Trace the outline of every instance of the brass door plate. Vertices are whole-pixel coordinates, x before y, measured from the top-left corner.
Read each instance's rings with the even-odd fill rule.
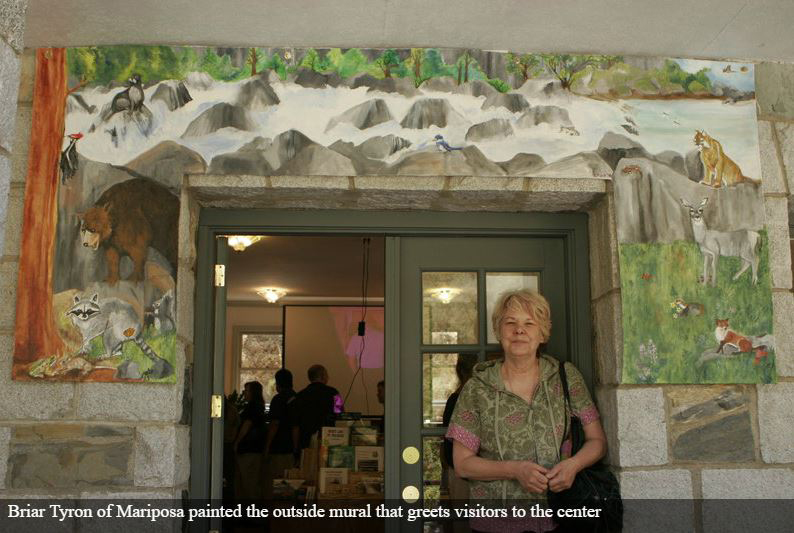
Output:
[[[407,446],[409,447],[404,448],[402,455],[403,461],[407,464],[415,464],[419,461],[420,455],[419,451],[416,447],[412,446]]]

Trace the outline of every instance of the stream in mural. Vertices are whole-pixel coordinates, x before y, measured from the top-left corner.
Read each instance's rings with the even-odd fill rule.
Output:
[[[65,109],[59,167],[51,172],[58,202],[48,299],[57,333],[65,348],[59,353],[31,353],[33,344],[17,335],[14,378],[174,382],[178,196],[184,174],[242,175],[389,176],[513,176],[614,179],[617,203],[624,323],[624,383],[767,382],[774,374],[774,345],[756,127],[752,64],[613,56],[528,54],[432,49],[248,49],[120,46],[71,49],[65,56],[69,91],[62,95]],[[29,288],[20,284],[19,299],[27,298]]]

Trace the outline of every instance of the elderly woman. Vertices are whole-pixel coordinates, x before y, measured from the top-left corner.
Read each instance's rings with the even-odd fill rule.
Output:
[[[534,291],[521,290],[505,293],[496,306],[491,323],[504,351],[504,359],[479,363],[474,369],[473,376],[462,390],[446,436],[452,440],[455,472],[470,481],[470,498],[510,503],[519,500],[545,504],[547,491],[558,492],[569,488],[578,472],[598,461],[606,453],[606,441],[598,414],[579,371],[570,362],[565,365],[573,414],[583,421],[586,443],[574,457],[570,456],[570,435],[563,435],[567,417],[557,360],[540,352],[539,347],[548,341],[551,329],[550,309],[546,299]],[[528,512],[526,518],[488,519],[471,519],[471,527],[479,531],[500,533],[526,531],[543,532],[553,530],[556,526],[551,518],[532,518]]]

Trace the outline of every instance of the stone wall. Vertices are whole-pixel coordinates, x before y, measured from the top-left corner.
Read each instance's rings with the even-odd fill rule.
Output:
[[[11,381],[17,273],[19,259],[33,92],[34,52],[23,51],[21,38],[26,2],[0,0],[0,176],[0,246],[0,298],[5,304],[0,312],[0,498],[50,497],[67,499],[88,498],[180,498],[188,483],[190,463],[190,428],[185,424],[190,408],[185,389],[185,354],[189,352],[192,336],[192,312],[178,314],[177,385],[98,383],[32,383]],[[192,303],[193,286],[191,280],[195,247],[184,237],[180,242],[179,284],[177,298]],[[189,224],[190,210],[185,215]]]
[[[770,252],[777,373],[777,384],[715,386],[693,385],[664,385],[654,386],[620,385],[623,344],[617,243],[613,197],[608,195],[590,211],[592,306],[595,335],[596,396],[604,419],[609,443],[609,461],[619,468],[624,497],[662,499],[715,498],[791,498],[794,492],[794,345],[792,274],[790,217],[794,184],[794,65],[764,63],[756,67],[756,79],[763,186]],[[666,530],[701,530],[712,518],[694,503],[672,516]]]

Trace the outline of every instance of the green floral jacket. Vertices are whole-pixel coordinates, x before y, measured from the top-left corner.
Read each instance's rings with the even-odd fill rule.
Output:
[[[530,460],[548,468],[570,456],[571,436],[563,434],[566,423],[565,406],[557,360],[547,355],[542,355],[540,361],[540,381],[531,404],[506,389],[501,376],[502,361],[487,361],[475,366],[473,376],[462,389],[445,437],[456,440],[485,459],[496,460]],[[513,500],[535,500],[529,503],[545,502],[546,495],[526,492],[516,480],[479,481],[470,479],[470,498],[475,499],[509,502]],[[573,413],[586,425],[598,419],[599,415],[580,373],[570,362],[565,365]],[[471,524],[477,529],[485,531],[508,531],[514,529],[508,524],[502,524],[495,530],[492,524]],[[546,524],[535,523],[531,527],[537,531],[553,529],[554,525],[550,521]]]

